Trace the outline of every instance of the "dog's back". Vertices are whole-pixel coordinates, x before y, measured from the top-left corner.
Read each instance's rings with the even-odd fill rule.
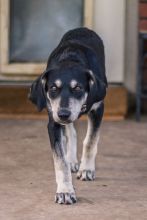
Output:
[[[78,28],[71,30],[66,33],[61,40],[60,44],[61,43],[62,44],[66,42],[72,42],[79,43],[85,45],[99,53],[102,52],[103,54],[103,43],[100,37],[93,31],[87,28]]]
[[[59,62],[59,59],[65,55],[65,50],[73,47],[77,57],[78,57],[78,53],[80,53],[80,51],[84,52],[84,53],[86,57],[86,62],[88,66],[88,68],[92,70],[96,76],[100,79],[107,85],[107,81],[105,73],[105,59],[103,42],[99,36],[93,31],[88,29],[89,28],[77,28],[67,32],[62,38],[59,44],[51,54],[49,58],[47,68],[56,62]]]

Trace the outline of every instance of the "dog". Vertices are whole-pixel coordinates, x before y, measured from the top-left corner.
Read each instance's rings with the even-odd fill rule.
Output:
[[[46,108],[49,116],[48,131],[53,155],[57,188],[55,198],[55,202],[61,204],[72,204],[77,201],[74,188],[72,182],[72,177],[71,172],[77,172],[77,179],[88,181],[94,180],[95,176],[95,160],[97,152],[97,147],[99,140],[99,132],[104,110],[104,99],[106,95],[107,85],[107,80],[105,72],[105,58],[103,42],[99,36],[93,31],[86,28],[77,28],[67,32],[62,38],[59,44],[50,55],[48,60],[46,69],[33,83],[30,89],[30,93],[29,98],[37,107],[39,111],[40,111]],[[76,132],[73,123],[76,120],[83,114],[88,114],[88,127],[86,136],[83,143],[83,151],[80,165],[78,164],[77,155],[77,141]]]

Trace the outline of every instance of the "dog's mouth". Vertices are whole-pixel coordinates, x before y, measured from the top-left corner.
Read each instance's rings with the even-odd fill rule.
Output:
[[[60,120],[60,119],[56,121],[58,123],[64,125],[68,124],[73,122],[73,121],[69,119],[65,120]]]

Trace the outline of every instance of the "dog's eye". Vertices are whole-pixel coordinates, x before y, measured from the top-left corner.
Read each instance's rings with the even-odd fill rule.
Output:
[[[50,90],[54,92],[57,91],[58,88],[56,86],[52,86],[51,85]]]
[[[81,91],[83,89],[79,86],[77,86],[73,89],[76,91]]]

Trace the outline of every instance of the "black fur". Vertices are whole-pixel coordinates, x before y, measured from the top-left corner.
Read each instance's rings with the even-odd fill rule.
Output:
[[[78,28],[68,32],[64,35],[56,49],[50,55],[47,63],[46,74],[43,73],[32,85],[30,97],[33,103],[37,105],[39,111],[46,107],[46,102],[41,81],[44,76],[49,77],[50,73],[52,73],[56,70],[60,70],[71,66],[75,67],[77,72],[81,68],[85,70],[85,74],[87,74],[87,70],[91,70],[93,73],[93,77],[95,78],[95,82],[93,86],[91,86],[86,105],[87,105],[87,113],[91,107],[93,103],[103,100],[106,94],[107,82],[105,71],[105,63],[104,48],[103,43],[100,37],[94,32],[86,28]],[[80,79],[80,74],[79,77]]]
[[[86,28],[80,28],[69,31],[64,35],[56,49],[50,55],[47,63],[47,67],[44,73],[35,80],[32,85],[29,97],[33,103],[37,106],[40,112],[43,108],[47,108],[49,117],[48,130],[51,145],[54,157],[55,168],[57,185],[61,186],[57,190],[55,202],[62,204],[71,204],[76,202],[76,198],[74,190],[72,186],[71,176],[69,167],[71,161],[67,161],[65,153],[65,146],[68,141],[65,143],[65,131],[67,127],[67,124],[72,122],[85,113],[88,113],[88,115],[90,126],[88,133],[89,137],[87,137],[88,142],[87,145],[89,153],[91,147],[98,137],[98,131],[102,120],[104,109],[104,105],[103,100],[106,94],[107,82],[105,71],[105,60],[103,43],[99,36],[94,32]],[[96,172],[91,167],[78,171],[77,178],[84,180],[93,180]],[[76,86],[72,86],[73,80],[75,80]],[[66,118],[70,113],[73,117]],[[57,86],[57,80],[61,85]],[[57,173],[60,169],[60,175]],[[69,145],[73,147],[73,143]],[[77,165],[76,161],[74,165]]]

